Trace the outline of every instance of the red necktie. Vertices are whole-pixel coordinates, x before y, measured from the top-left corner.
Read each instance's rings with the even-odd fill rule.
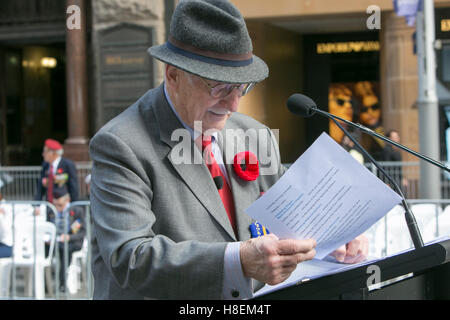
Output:
[[[53,194],[54,178],[53,169],[53,165],[50,165],[49,173],[48,177],[47,188],[47,201],[51,203],[53,202]]]
[[[221,198],[229,219],[235,233],[237,235],[236,228],[236,221],[233,197],[229,186],[225,177],[216,161],[212,152],[211,145],[211,136],[203,136],[202,143],[202,150],[204,151],[205,159],[206,164],[215,182],[218,189],[219,194]]]

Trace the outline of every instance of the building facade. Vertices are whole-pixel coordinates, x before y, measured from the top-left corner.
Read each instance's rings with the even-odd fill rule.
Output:
[[[166,41],[169,21],[178,0],[38,0],[1,0],[0,6],[0,165],[35,165],[41,162],[42,143],[48,136],[64,142],[66,156],[77,161],[89,161],[87,149],[89,140],[102,125],[127,107],[149,89],[158,85],[163,80],[163,65],[148,56],[146,48]],[[304,93],[314,99],[320,107],[385,133],[390,129],[398,129],[403,144],[419,151],[418,113],[416,104],[418,83],[417,60],[415,53],[414,28],[407,25],[404,18],[396,16],[391,0],[343,0],[338,2],[329,0],[232,0],[245,17],[253,42],[254,52],[268,63],[271,75],[242,100],[240,111],[250,115],[274,129],[279,129],[279,139],[283,162],[292,162],[312,143],[322,131],[327,131],[339,142],[342,137],[328,121],[319,117],[304,119],[290,114],[286,107],[287,98],[294,93]],[[448,160],[447,140],[450,114],[450,0],[435,0],[437,76],[441,115],[436,121],[441,133],[441,160]],[[366,9],[375,4],[380,10],[379,28],[369,29],[367,21],[371,15]],[[363,142],[375,155],[383,145],[371,139]],[[74,22],[78,12],[72,8],[78,9],[81,19],[79,27]],[[416,160],[403,153],[403,161]]]
[[[64,143],[65,156],[76,161],[89,161],[88,148],[89,140],[102,125],[122,111],[149,89],[162,81],[162,66],[154,63],[146,51],[151,45],[165,41],[167,25],[176,4],[176,0],[37,0],[2,0],[0,4],[0,165],[36,165],[42,162],[41,154],[44,140],[50,136]]]

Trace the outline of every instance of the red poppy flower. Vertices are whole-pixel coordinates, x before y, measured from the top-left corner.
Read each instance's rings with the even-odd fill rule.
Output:
[[[60,167],[57,171],[58,175],[59,174],[63,173],[62,167],[61,169]]]
[[[234,170],[239,177],[247,181],[253,181],[257,179],[259,175],[259,163],[257,157],[253,153],[249,151],[244,151],[246,152],[241,152],[235,155],[234,162],[233,166]]]

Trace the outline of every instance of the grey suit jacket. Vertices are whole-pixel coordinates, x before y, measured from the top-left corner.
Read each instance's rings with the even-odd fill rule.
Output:
[[[279,178],[285,170],[280,163],[278,147],[271,131],[266,127],[249,117],[236,113],[228,119],[226,126],[219,134],[218,142],[223,153],[235,203],[238,234],[234,233],[212,178],[204,163],[192,164],[180,161],[180,154],[185,157],[199,156],[200,152],[190,138],[182,139],[176,134],[182,125],[168,104],[162,86],[150,90],[134,104],[104,126],[91,140],[90,153],[93,163],[91,186],[91,206],[94,229],[92,243],[94,286],[94,298],[99,299],[220,299],[222,294],[224,258],[225,249],[228,242],[250,239],[249,225],[253,220],[243,211]],[[235,153],[249,150],[269,161],[261,161],[261,175],[254,181],[244,181],[236,175],[231,164]],[[181,142],[191,147],[192,152],[180,151]],[[244,144],[252,139],[261,143],[257,146],[253,143]]]

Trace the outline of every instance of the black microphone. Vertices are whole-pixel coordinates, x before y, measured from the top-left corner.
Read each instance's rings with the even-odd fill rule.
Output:
[[[224,182],[222,176],[217,176],[213,178],[215,184],[218,190],[221,190],[223,188]]]
[[[287,102],[287,106],[290,111],[295,114],[304,117],[310,117],[315,114],[317,108],[316,104],[313,100],[306,96],[301,94],[293,94],[288,98]]]
[[[335,119],[337,119],[373,135],[372,133],[376,134],[376,136],[384,137],[384,140],[395,145],[400,146],[399,144],[385,137],[375,133],[375,132],[363,126],[341,118],[322,110],[318,109],[316,103],[310,98],[301,94],[293,94],[288,98],[287,105],[288,109],[293,113],[300,116],[309,117],[317,113],[318,113],[332,120],[357,147],[383,174],[392,184],[394,188],[401,197],[403,206],[405,210],[405,218],[411,238],[416,249],[424,246],[423,240],[415,218],[408,205],[407,204],[406,199],[397,183],[390,177],[378,163],[340,123]],[[403,150],[410,152],[408,148],[402,146]],[[415,156],[416,152],[413,153]]]

